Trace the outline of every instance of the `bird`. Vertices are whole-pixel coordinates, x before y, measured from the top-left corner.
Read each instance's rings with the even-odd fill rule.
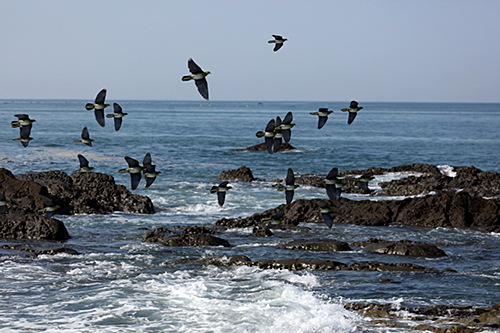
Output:
[[[358,187],[362,190],[366,192],[371,192],[371,191],[368,186],[368,182],[374,179],[375,178],[372,173],[362,174],[357,180],[358,180]]]
[[[18,118],[18,121],[12,121],[11,124],[12,128],[24,127],[28,127],[29,126],[31,128],[32,123],[36,122],[36,120],[32,119],[31,120],[27,114],[16,114],[18,115],[13,115]]]
[[[73,141],[76,142],[80,142],[84,143],[84,144],[92,147],[92,142],[96,140],[90,139],[89,135],[89,131],[88,131],[87,127],[84,127],[81,134],[81,139],[75,140]]]
[[[30,141],[34,139],[28,135],[30,135],[29,131],[23,131],[23,127],[22,129],[21,127],[20,136],[21,137],[17,138],[11,140],[19,140],[25,148],[28,147]],[[27,128],[26,126],[25,128]]]
[[[225,201],[226,192],[233,187],[229,186],[228,185],[228,181],[224,181],[217,186],[212,186],[211,190],[210,188],[210,193],[217,193],[218,201],[219,205],[222,207]]]
[[[350,102],[350,106],[347,108],[340,109],[342,110],[340,111],[348,112],[348,119],[347,124],[349,125],[353,122],[357,115],[357,112],[362,109],[364,108],[362,107],[358,107],[358,102],[353,100],[353,101]]]
[[[274,138],[276,134],[275,129],[275,120],[271,119],[266,126],[265,131],[258,131],[256,134],[257,137],[264,137],[267,149],[267,150],[271,155],[274,151]]]
[[[141,179],[141,172],[146,168],[145,166],[141,166],[138,161],[134,159],[127,156],[123,158],[127,161],[127,162],[129,166],[128,168],[119,170],[120,173],[130,173],[131,177],[131,186],[132,190],[135,190],[138,186]]]
[[[268,43],[275,43],[275,46],[273,50],[275,52],[279,50],[283,45],[286,40],[287,42],[287,39],[282,37],[283,36],[277,35],[271,35],[275,38],[273,40],[269,40]]]
[[[102,89],[97,95],[95,99],[94,103],[86,103],[85,107],[88,111],[94,109],[95,116],[96,120],[101,127],[105,127],[104,109],[110,105],[105,103],[106,94],[107,90],[106,89]]]
[[[332,218],[330,214],[333,210],[333,208],[329,206],[327,202],[322,200],[320,203],[320,209],[314,211],[321,213],[319,214],[321,214],[326,225],[330,228],[332,227],[333,223]]]
[[[45,208],[38,210],[38,213],[46,213],[45,218],[47,218],[47,219],[52,217],[60,207],[59,205],[48,204]]]
[[[93,167],[89,167],[89,163],[88,161],[83,155],[79,154],[78,155],[77,154],[79,161],[80,164],[80,168],[76,170],[73,171],[74,173],[79,172],[89,172],[95,168]]]
[[[127,115],[129,114],[127,113],[122,112],[122,110],[121,106],[117,103],[113,103],[114,112],[106,115],[107,118],[114,118],[114,123],[115,131],[117,131],[121,128],[122,122],[122,118]]]
[[[294,184],[294,180],[295,180],[293,171],[290,167],[287,172],[287,175],[285,179],[285,186],[281,185],[278,187],[278,191],[285,191],[286,199],[286,203],[289,204],[292,202],[294,194],[294,190],[300,186]]]
[[[204,71],[195,63],[193,59],[190,58],[188,61],[188,68],[191,74],[183,76],[181,79],[183,81],[195,80],[195,83],[199,92],[204,99],[209,100],[209,96],[208,85],[206,78],[206,76],[210,74],[210,71]]]
[[[313,115],[318,115],[318,129],[321,129],[326,123],[328,119],[328,115],[332,113],[333,113],[333,111],[326,108],[319,108],[319,110],[315,112],[311,112],[310,114]]]
[[[337,178],[338,172],[338,168],[335,167],[330,170],[325,179],[320,181],[320,182],[324,182],[327,194],[329,198],[333,201],[337,201],[340,196],[340,194],[336,184],[340,181]]]
[[[0,194],[0,214],[5,214],[6,212],[7,204],[11,202],[11,200],[7,200],[5,196],[1,193]]]
[[[279,126],[276,126],[274,130],[281,130],[285,143],[289,142],[291,138],[291,130],[295,125],[295,123],[291,123],[293,120],[293,115],[291,111],[289,111]]]
[[[275,134],[273,139],[274,149],[273,147],[273,152],[278,152],[280,148],[282,142],[283,134],[281,129],[277,129],[279,130],[275,130]],[[275,123],[275,127],[279,127],[281,125],[282,121],[280,117],[278,116],[277,115]]]
[[[285,210],[281,209],[271,218],[273,219],[263,221],[263,223],[270,224],[281,224],[284,218],[284,211]]]
[[[155,170],[156,165],[153,165],[150,153],[147,153],[144,158],[143,161],[143,167],[145,168],[143,171],[143,175],[141,175],[145,178],[146,182],[146,188],[148,188],[152,185],[156,178],[161,172]]]

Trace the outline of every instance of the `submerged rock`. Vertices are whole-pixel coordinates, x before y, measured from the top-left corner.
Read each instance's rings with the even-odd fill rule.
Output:
[[[434,245],[423,242],[413,241],[408,240],[392,241],[381,240],[374,238],[372,238],[367,241],[351,243],[350,245],[355,246],[363,247],[364,251],[382,254],[402,255],[432,258],[447,256],[445,252]]]
[[[266,151],[267,153],[267,147],[265,143],[261,143],[261,144],[256,145],[242,149],[234,149],[234,151]],[[288,143],[285,143],[283,142],[280,147],[279,151],[277,152],[290,151],[295,150],[297,149]]]

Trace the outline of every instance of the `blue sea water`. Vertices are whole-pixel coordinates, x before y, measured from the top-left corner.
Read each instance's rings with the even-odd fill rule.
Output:
[[[107,215],[55,216],[64,222],[72,238],[63,244],[82,254],[31,257],[23,253],[1,251],[0,257],[0,332],[365,332],[392,331],[388,328],[376,327],[365,318],[344,309],[343,305],[350,302],[390,303],[397,307],[441,305],[482,307],[500,303],[500,235],[473,230],[336,225],[331,229],[314,223],[308,233],[278,231],[270,238],[254,238],[251,229],[230,229],[222,235],[233,247],[170,248],[142,242],[143,228],[172,227],[176,225],[211,225],[222,217],[245,217],[285,203],[284,194],[272,186],[274,178],[285,178],[288,167],[298,174],[325,174],[334,166],[340,171],[421,163],[456,166],[475,166],[485,171],[500,172],[500,104],[410,103],[359,103],[363,107],[352,125],[347,125],[347,114],[340,111],[349,102],[118,101],[126,113],[121,130],[116,133],[110,118],[103,129],[97,124],[92,111],[86,111],[82,100],[0,100],[0,166],[16,174],[54,170],[70,173],[79,167],[77,154],[84,154],[95,171],[113,175],[117,183],[130,187],[130,175],[117,172],[127,166],[124,155],[141,161],[148,151],[161,174],[148,190],[143,181],[133,193],[150,196],[157,213],[146,215],[117,212]],[[221,256],[241,253],[255,260],[299,257],[330,259],[347,263],[371,260],[386,262],[408,262],[438,269],[454,269],[456,273],[278,271],[244,267],[221,268],[190,263],[165,266],[164,262],[187,258]],[[371,237],[394,240],[407,239],[430,242],[447,252],[447,257],[436,259],[412,258],[369,254],[359,250],[332,253],[282,250],[275,246],[299,238],[328,238],[349,242],[366,240]],[[289,110],[295,117],[291,143],[298,151],[275,154],[233,151],[263,142],[254,135],[276,116],[283,118]],[[265,180],[251,183],[232,182],[223,207],[218,206],[216,197],[208,191],[221,171],[244,166],[251,168],[255,177]],[[13,139],[19,136],[19,130],[10,127],[15,115],[24,113],[37,120],[32,129],[32,140],[27,149]],[[325,190],[301,185],[293,199],[326,198]],[[325,106],[335,111],[321,130],[317,130],[317,117],[308,113]],[[77,143],[84,125],[88,127],[94,147]],[[405,176],[394,174],[375,177],[371,187],[384,180]],[[378,279],[392,279],[397,283],[379,284]],[[348,194],[348,198],[362,200],[367,198]],[[0,245],[20,242],[0,240]],[[43,242],[26,242],[35,246]]]

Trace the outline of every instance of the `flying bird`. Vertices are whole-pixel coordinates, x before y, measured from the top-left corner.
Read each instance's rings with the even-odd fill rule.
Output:
[[[286,40],[287,42],[287,39],[282,37],[283,36],[277,35],[271,35],[275,38],[273,40],[269,40],[268,43],[275,43],[275,45],[273,51],[275,52],[279,50],[283,45]]]
[[[210,193],[217,193],[218,201],[219,205],[222,207],[225,201],[226,192],[233,187],[229,186],[228,185],[228,181],[224,181],[217,186],[212,186],[211,190],[210,188]]]
[[[147,153],[144,158],[143,161],[143,167],[145,168],[143,171],[143,175],[141,175],[145,178],[146,182],[146,188],[148,188],[152,185],[156,178],[161,172],[155,170],[156,165],[153,165],[150,153]]]
[[[104,109],[110,105],[105,103],[106,94],[107,90],[106,89],[102,89],[97,95],[95,99],[94,103],[88,103],[84,106],[87,110],[91,110],[94,109],[95,116],[96,120],[101,127],[104,127],[105,125]]]
[[[295,185],[294,180],[295,180],[293,171],[290,167],[287,172],[287,175],[285,179],[285,184],[284,186],[282,185],[278,187],[278,191],[285,191],[286,199],[286,203],[289,204],[292,202],[294,194],[294,190],[299,187],[299,185]]]
[[[122,122],[122,118],[129,114],[123,112],[121,106],[117,103],[113,103],[114,112],[106,115],[107,118],[114,118],[114,123],[115,131],[117,131],[121,128]]]
[[[333,113],[333,111],[326,108],[319,108],[319,110],[315,112],[312,112],[309,114],[313,115],[317,115],[318,117],[318,129],[321,129],[326,123],[328,119],[328,115],[332,113]]]
[[[277,129],[276,131],[275,129],[275,134],[273,139],[274,149],[273,147],[273,152],[278,152],[282,143],[283,134],[281,129]],[[276,118],[275,124],[275,128],[280,126],[282,122],[281,118],[278,115]]]
[[[77,154],[79,161],[80,164],[80,168],[76,170],[73,171],[74,173],[79,172],[89,172],[95,168],[93,167],[89,167],[89,163],[88,161],[83,155],[79,154],[78,155]]]
[[[348,119],[347,124],[349,125],[353,122],[357,115],[357,112],[362,109],[364,108],[362,107],[358,107],[358,102],[357,102],[353,100],[353,101],[350,102],[350,106],[347,108],[340,109],[342,110],[340,111],[348,112]]]
[[[265,131],[258,131],[256,134],[257,137],[264,137],[267,149],[267,150],[271,155],[274,151],[274,138],[276,134],[275,130],[274,132],[275,126],[275,120],[271,119],[266,126]]]
[[[210,71],[204,71],[195,63],[193,59],[190,58],[188,61],[188,68],[191,73],[190,75],[186,75],[181,78],[182,82],[183,81],[195,80],[195,83],[199,92],[204,99],[209,100],[209,96],[208,85],[206,78],[206,76],[210,74]]]
[[[326,191],[329,198],[333,201],[337,201],[339,198],[341,193],[341,189],[340,188],[340,193],[336,184],[340,182],[340,181],[341,180],[337,179],[338,172],[338,168],[332,168],[324,180],[321,181],[325,183],[325,185]]]
[[[320,204],[320,208],[321,209],[315,210],[321,214],[326,225],[330,228],[332,227],[333,223],[333,221],[330,213],[334,210],[333,209],[332,207],[329,207],[328,203],[325,201],[321,201]]]
[[[1,193],[0,194],[0,214],[5,214],[6,212],[7,204],[11,202],[10,200],[7,200],[5,196]]]
[[[12,128],[24,127],[28,127],[31,128],[32,124],[33,123],[37,121],[33,119],[32,118],[31,120],[27,114],[16,114],[18,115],[13,115],[18,118],[18,121],[12,121],[11,124]]]
[[[284,218],[284,211],[285,210],[281,209],[271,218],[273,219],[263,221],[263,223],[270,224],[281,224]]]
[[[368,182],[374,179],[375,178],[372,173],[366,173],[368,174],[364,174],[357,179],[358,181],[358,187],[362,190],[369,193],[371,191],[368,186]]]
[[[141,166],[138,161],[134,159],[127,156],[123,158],[127,161],[127,162],[129,166],[128,168],[119,170],[120,173],[130,173],[131,177],[131,186],[132,190],[135,190],[138,186],[141,179],[141,172],[146,168],[145,166]]]
[[[87,128],[88,127],[84,127],[81,134],[81,139],[75,140],[73,141],[76,142],[80,142],[84,143],[84,144],[92,147],[92,143],[94,140],[89,138],[89,132]]]
[[[47,219],[52,217],[60,207],[59,205],[48,204],[45,208],[38,210],[38,213],[46,213],[45,218],[47,218]]]
[[[285,143],[289,142],[291,138],[291,130],[295,125],[295,123],[291,123],[293,120],[293,115],[291,111],[289,111],[279,126],[276,126],[274,130],[281,130]]]

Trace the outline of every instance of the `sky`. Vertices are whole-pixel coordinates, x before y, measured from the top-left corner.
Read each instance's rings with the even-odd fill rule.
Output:
[[[108,88],[107,98],[117,100],[203,100],[192,82],[183,82],[179,79],[188,73],[187,60],[192,57],[200,67],[212,73],[207,77],[211,100],[240,101],[357,101],[392,102],[500,102],[500,0],[426,0],[266,1],[255,0],[245,1],[199,1],[53,0],[0,0],[0,99],[94,99],[99,89]],[[267,44],[274,33],[289,39],[278,52],[272,52],[273,44]]]

